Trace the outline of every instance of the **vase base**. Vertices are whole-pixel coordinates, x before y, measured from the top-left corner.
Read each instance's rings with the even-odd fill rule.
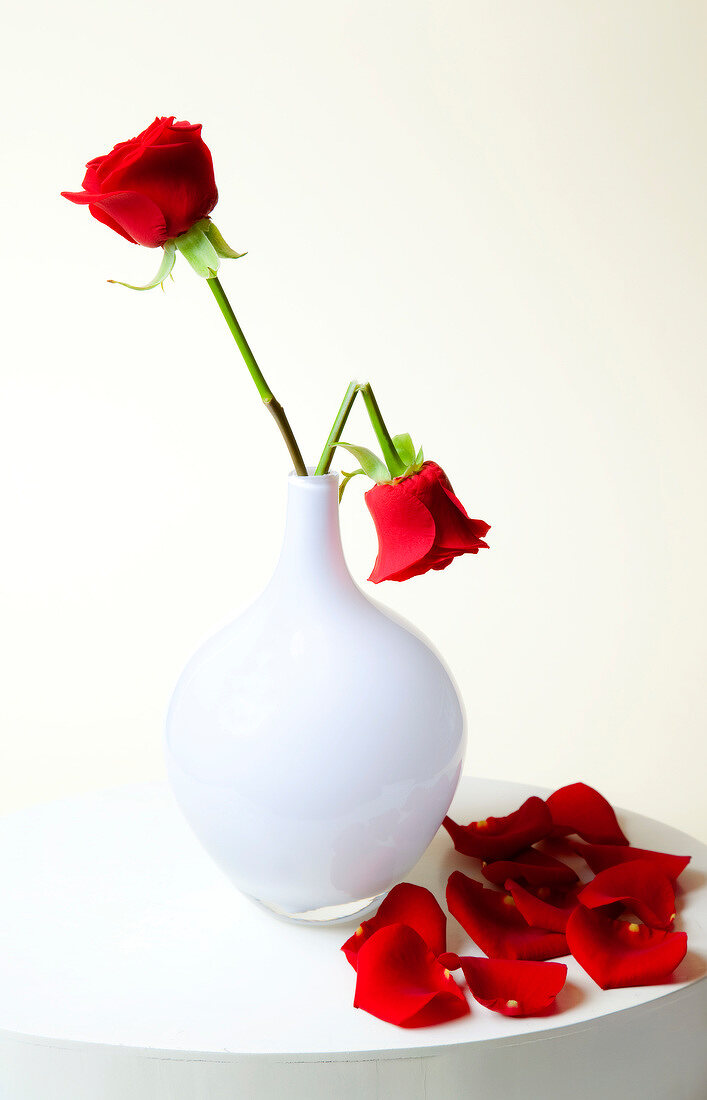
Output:
[[[375,909],[385,896],[386,891],[372,897],[338,905],[325,906],[315,909],[298,912],[289,912],[276,905],[256,898],[251,898],[255,903],[281,919],[294,923],[316,925],[331,924],[348,921],[356,917],[365,918],[371,911]]]

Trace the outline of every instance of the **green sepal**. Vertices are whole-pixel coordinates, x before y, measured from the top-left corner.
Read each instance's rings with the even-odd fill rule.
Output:
[[[109,283],[121,285],[133,290],[142,291],[154,288],[158,285],[163,284],[167,277],[170,276],[175,262],[176,255],[175,240],[167,240],[163,246],[164,254],[158,272],[152,280],[143,286],[137,286],[113,279],[108,280]]]
[[[357,446],[339,441],[337,446],[342,447],[348,451],[357,459],[361,466],[364,473],[371,479],[380,484],[391,480],[391,474],[384,462],[371,451],[364,447]]]
[[[424,462],[424,457],[422,448],[420,448],[415,456],[413,448],[413,457],[411,462],[409,463],[401,476],[404,478],[419,472]]]
[[[236,259],[244,256],[248,253],[238,253],[229,246],[214,223],[208,220],[206,227],[200,222],[206,235],[219,257]]]
[[[397,475],[396,480],[405,478],[419,472],[424,462],[424,457],[422,447],[416,452],[411,437],[408,433],[402,433],[393,437],[393,442],[399,456],[405,467],[401,474]]]
[[[216,276],[220,264],[219,257],[214,246],[207,236],[205,230],[209,223],[205,219],[194,224],[186,233],[182,234],[175,239],[176,246],[199,276],[208,279]]]
[[[415,449],[411,437],[408,433],[402,433],[393,437],[393,443],[402,461],[407,468],[415,463]]]
[[[339,489],[338,494],[339,504],[341,502],[345,489],[352,478],[366,472],[361,468],[356,469],[356,470],[349,472],[342,471],[342,480]]]

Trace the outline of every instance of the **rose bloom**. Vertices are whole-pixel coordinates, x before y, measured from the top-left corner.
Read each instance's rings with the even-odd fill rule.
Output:
[[[465,553],[477,553],[480,548],[488,548],[483,538],[490,526],[481,520],[470,518],[456,496],[444,471],[435,462],[427,461],[418,472],[395,481],[376,485],[364,495],[378,534],[379,550],[370,580],[376,583],[385,580],[401,581],[423,574],[431,569],[442,570],[456,557]]]
[[[171,116],[158,118],[136,138],[120,143],[109,153],[89,161],[80,193],[61,192],[63,196],[75,203],[87,205],[93,217],[133,243],[151,247],[161,246],[167,240],[184,233],[209,214],[216,204],[218,196],[210,151],[201,138],[201,125],[180,121]]]

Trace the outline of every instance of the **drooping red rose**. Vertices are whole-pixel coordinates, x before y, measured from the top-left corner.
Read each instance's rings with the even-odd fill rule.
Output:
[[[163,245],[165,241],[184,233],[213,210],[218,197],[210,151],[201,138],[201,125],[180,121],[171,116],[158,118],[137,137],[116,145],[111,152],[88,162],[82,191],[61,194],[74,203],[87,205],[93,217],[133,243],[151,247]]]
[[[470,518],[456,496],[444,471],[434,462],[426,461],[418,472],[390,483],[377,484],[364,495],[377,531],[379,547],[375,564],[369,579],[375,583],[385,580],[402,581],[425,573],[431,569],[442,570],[456,557],[465,553],[477,553],[480,548],[488,548],[483,539],[490,526],[481,520]]]

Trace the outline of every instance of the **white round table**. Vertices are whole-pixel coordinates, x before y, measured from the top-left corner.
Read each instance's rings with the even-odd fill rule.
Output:
[[[568,956],[569,977],[553,1016],[517,1020],[489,1012],[470,998],[471,1016],[435,1028],[408,1030],[388,1025],[352,1007],[355,974],[338,948],[351,932],[352,923],[316,928],[284,923],[242,897],[197,845],[165,786],[140,784],[14,813],[0,821],[0,1094],[10,1100],[224,1100],[281,1097],[298,1100],[382,1098],[420,1100],[492,1097],[535,1099],[705,1100],[707,1087],[707,848],[684,834],[632,813],[618,812],[632,844],[694,856],[682,877],[677,927],[688,931],[688,955],[667,985],[602,992]],[[537,788],[464,778],[451,812],[461,821],[508,813]],[[443,829],[408,879],[429,887],[443,903],[446,879],[455,867],[474,873],[475,863],[455,853]],[[454,918],[449,918],[449,949],[468,953],[469,942]]]

